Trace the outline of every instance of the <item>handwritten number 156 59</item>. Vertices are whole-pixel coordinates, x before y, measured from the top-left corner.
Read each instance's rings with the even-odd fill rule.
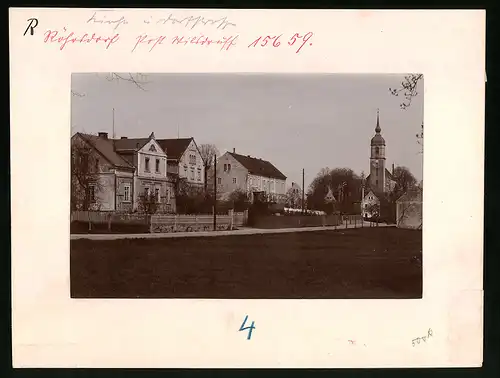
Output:
[[[281,45],[280,38],[284,35],[282,34],[275,36],[261,36],[252,42],[248,47],[264,47],[269,46],[278,47]],[[300,35],[299,33],[296,33],[288,40],[287,45],[290,46],[294,46],[294,45],[298,46],[297,50],[294,52],[299,53],[304,46],[306,45],[313,35],[313,32],[309,32],[304,35]],[[309,45],[312,46],[312,42],[309,42]]]
[[[251,338],[253,329],[255,329],[254,322],[253,320],[251,324],[252,325],[244,327],[248,319],[248,315],[246,315],[244,320],[240,327],[239,331],[243,331],[248,330],[248,333],[247,340],[250,340]]]

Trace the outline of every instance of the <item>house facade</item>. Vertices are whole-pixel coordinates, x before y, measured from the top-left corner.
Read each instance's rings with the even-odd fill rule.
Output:
[[[233,149],[233,152],[227,152],[218,159],[217,164],[216,176],[217,182],[217,190],[223,197],[228,195],[235,190],[241,190],[247,192],[251,201],[257,195],[264,195],[271,201],[284,203],[286,199],[286,176],[282,173],[272,164],[268,161],[258,158],[237,154]],[[213,177],[213,172],[208,176]]]
[[[127,212],[141,210],[142,202],[145,195],[154,195],[156,199],[158,212],[175,212],[175,177],[167,173],[167,155],[161,146],[157,142],[153,133],[147,138],[133,138],[109,139],[107,133],[102,132],[97,136],[79,133],[75,134],[72,139],[72,147],[81,141],[92,147],[92,154],[102,157],[102,163],[99,159],[99,169],[94,192],[91,197],[92,206],[94,210]]]
[[[177,175],[179,179],[184,179],[188,183],[195,186],[204,186],[205,180],[205,169],[203,159],[200,151],[193,137],[189,138],[167,139],[160,139],[156,141],[167,154],[167,172],[173,175]]]

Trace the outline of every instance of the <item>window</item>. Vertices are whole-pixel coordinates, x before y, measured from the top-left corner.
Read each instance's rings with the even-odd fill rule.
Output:
[[[197,174],[197,180],[200,181],[201,181],[201,169],[198,169]]]
[[[124,187],[124,202],[130,202],[130,185],[126,184]]]
[[[224,164],[224,171],[225,173],[228,169],[227,168],[227,164]]]
[[[375,147],[375,154],[378,155],[379,153],[379,147]]]
[[[190,154],[189,157],[189,162],[190,164],[194,164],[195,166],[196,162],[196,154]]]
[[[149,197],[150,195],[150,189],[151,188],[147,187],[144,189],[144,193],[145,197]]]
[[[158,174],[160,171],[160,159],[156,159],[155,165],[155,169]]]
[[[187,175],[188,169],[186,165],[184,167],[184,173],[187,178]]]
[[[377,177],[379,173],[379,169],[377,166],[376,171],[376,175]]]
[[[159,188],[155,188],[155,198],[158,203],[160,202],[160,190]]]
[[[148,172],[150,171],[150,167],[149,165],[150,161],[149,157],[146,157],[145,160],[145,171]]]
[[[378,178],[376,181],[376,185],[378,185]]]
[[[228,173],[231,169],[231,164],[228,164]]]
[[[91,184],[88,188],[88,196],[89,200],[91,203],[95,202],[95,185]]]
[[[191,172],[190,170],[191,174],[191,179],[194,180],[195,180],[195,177],[194,168],[191,168]]]
[[[219,178],[221,177],[217,178],[217,183],[220,184],[221,184],[221,178]]]
[[[236,184],[236,180],[237,182],[236,178],[233,178],[233,184]]]

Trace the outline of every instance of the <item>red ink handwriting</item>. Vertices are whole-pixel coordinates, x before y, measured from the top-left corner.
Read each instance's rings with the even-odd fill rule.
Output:
[[[132,48],[132,52],[134,52],[138,46],[138,45],[143,44],[151,45],[150,52],[159,44],[162,44],[163,42],[166,38],[166,36],[152,37],[151,37],[146,34],[144,34],[137,37],[137,41],[133,49]]]
[[[215,45],[219,45],[221,50],[228,50],[235,45],[239,35],[233,36],[227,36],[217,39],[212,39],[205,35],[201,34],[197,36],[175,36],[170,39],[170,45],[179,45],[183,46],[192,45],[206,46]],[[143,34],[136,37],[136,42],[132,50],[133,53],[140,45],[146,45],[150,46],[149,51],[150,52],[158,45],[166,43],[167,36],[164,35],[160,36],[150,36],[146,34]]]
[[[60,45],[58,49],[62,51],[69,43],[74,44],[76,43],[81,44],[96,43],[96,44],[100,43],[104,44],[108,50],[110,46],[115,43],[120,39],[119,34],[115,34],[112,36],[101,36],[94,33],[90,35],[86,33],[80,36],[78,36],[71,32],[68,35],[66,28],[63,28],[63,34],[56,30],[48,30],[43,34],[45,35],[44,42],[47,43],[56,43]]]
[[[267,46],[278,47],[282,45],[280,38],[284,35],[282,34],[278,35],[273,35],[261,36],[248,45],[248,48],[253,47],[265,47]],[[299,33],[295,33],[292,37],[290,37],[286,45],[291,46],[295,46],[299,48],[294,52],[299,53],[303,47],[309,42],[309,47],[312,46],[312,42],[309,41],[313,35],[313,32],[309,32],[304,35],[300,35]]]
[[[172,40],[172,45],[189,45],[187,44],[194,45],[209,46],[213,44],[216,45],[221,45],[220,50],[228,51],[231,47],[236,45],[236,42],[239,36],[238,35],[234,36],[226,36],[216,40],[214,40],[202,34],[201,35],[192,37],[179,36],[175,36]]]

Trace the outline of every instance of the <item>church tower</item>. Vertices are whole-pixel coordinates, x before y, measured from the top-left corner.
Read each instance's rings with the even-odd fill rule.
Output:
[[[385,192],[385,165],[386,161],[385,154],[385,141],[381,134],[381,130],[379,120],[379,112],[377,109],[377,118],[375,132],[375,136],[371,140],[370,174],[369,184],[372,189],[379,192]]]

